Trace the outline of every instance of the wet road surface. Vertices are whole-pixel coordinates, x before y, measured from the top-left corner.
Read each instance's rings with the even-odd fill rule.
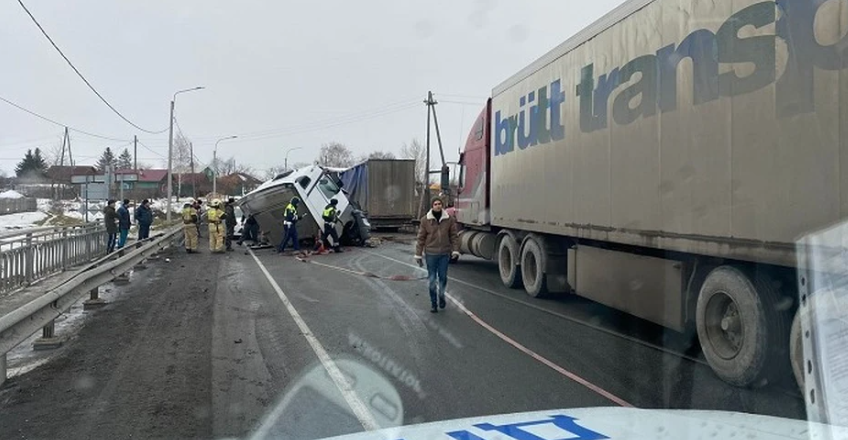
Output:
[[[494,263],[468,258],[451,267],[447,310],[431,315],[423,272],[412,264],[410,244],[386,241],[381,247],[313,257],[304,262],[264,250],[246,254],[243,249],[224,255],[186,255],[174,249],[133,276],[131,283],[118,289],[107,308],[86,314],[84,326],[47,363],[9,380],[0,391],[0,438],[205,438],[242,437],[256,431],[291,438],[314,438],[358,431],[373,425],[410,424],[472,416],[564,408],[627,405],[646,408],[717,409],[803,419],[804,404],[789,382],[754,390],[733,388],[715,377],[686,337],[572,296],[538,301],[501,285]]]

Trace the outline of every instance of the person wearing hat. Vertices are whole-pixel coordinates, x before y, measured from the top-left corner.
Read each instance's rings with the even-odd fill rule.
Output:
[[[103,211],[104,215],[104,223],[107,234],[107,254],[112,253],[115,248],[118,229],[118,218],[115,206],[116,201],[112,199],[109,199]]]
[[[232,245],[232,241],[234,237],[237,220],[234,209],[235,205],[235,199],[230,196],[225,205],[225,216],[226,236],[225,241],[226,247],[226,251],[234,251]]]
[[[432,200],[432,208],[420,221],[414,260],[423,268],[425,259],[427,266],[431,307],[431,313],[437,313],[439,308],[445,309],[446,305],[445,293],[447,282],[447,274],[450,261],[458,259],[460,255],[459,250],[460,241],[458,237],[458,230],[456,222],[444,209],[444,203],[439,197]]]
[[[185,246],[187,253],[193,253],[197,252],[198,241],[197,228],[198,217],[196,209],[189,203],[185,203],[182,212],[182,218],[184,226],[184,230]]]
[[[338,208],[337,210],[338,200],[333,198],[325,208],[322,214],[322,218],[324,222],[323,234],[322,238],[327,248],[332,248],[337,253],[342,252],[340,245],[340,241],[336,227],[336,223],[339,219]],[[333,239],[332,243],[330,243],[329,238]]]
[[[290,239],[293,241],[293,247],[296,252],[300,250],[297,232],[297,223],[300,218],[298,217],[297,210],[301,200],[297,197],[293,197],[290,202],[286,207],[284,211],[284,232],[283,239],[277,249],[277,253],[283,253]]]
[[[209,243],[210,251],[214,253],[224,252],[224,229],[221,224],[224,219],[225,215],[224,211],[221,208],[221,201],[216,199],[211,202],[210,207],[207,212],[207,219],[209,226]]]
[[[151,227],[153,220],[153,214],[151,209],[149,206],[150,200],[144,199],[139,207],[135,211],[135,218],[139,226],[138,239],[143,240],[149,238],[150,227]]]
[[[117,248],[120,249],[124,247],[126,243],[131,225],[130,213],[129,212],[130,203],[129,199],[124,199],[121,206],[117,209],[118,223],[119,235],[118,237]]]

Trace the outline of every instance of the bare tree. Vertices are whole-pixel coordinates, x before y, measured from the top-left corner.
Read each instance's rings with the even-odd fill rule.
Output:
[[[369,159],[396,159],[396,158],[395,154],[391,152],[379,151],[375,151],[370,153],[367,157]]]
[[[221,159],[219,158],[210,165],[218,177],[221,177],[236,173],[241,173],[251,175],[254,173],[254,169],[247,165],[238,163],[234,157],[231,157],[227,159]]]
[[[283,166],[273,166],[265,170],[264,177],[266,180],[270,180],[281,174],[286,171],[285,167]]]
[[[46,162],[48,166],[55,166],[62,165],[62,156],[63,144],[64,143],[60,142],[55,143],[44,151],[44,157]],[[70,164],[69,156],[65,153],[64,161],[66,164]]]
[[[191,170],[191,161],[192,161],[190,141],[180,133],[176,133],[173,141],[172,158],[173,173],[189,173]]]
[[[402,158],[411,159],[415,159],[415,171],[416,181],[420,184],[427,167],[426,148],[417,139],[413,139],[410,143],[402,145],[401,154]]]
[[[331,142],[321,147],[317,161],[318,164],[323,166],[330,167],[344,168],[352,166],[354,164],[355,160],[353,153],[347,146],[337,142]]]

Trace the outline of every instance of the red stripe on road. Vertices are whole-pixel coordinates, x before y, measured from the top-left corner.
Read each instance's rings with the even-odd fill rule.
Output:
[[[634,407],[634,405],[579,376],[567,370],[533,351],[507,336],[487,323],[465,307],[462,303],[456,300],[451,294],[445,295],[462,311],[469,317],[484,328],[499,338],[517,349],[564,376],[578,383],[611,401],[623,407]]]

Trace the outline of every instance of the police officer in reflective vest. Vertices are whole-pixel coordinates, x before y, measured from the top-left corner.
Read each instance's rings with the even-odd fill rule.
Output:
[[[212,201],[210,209],[207,212],[207,216],[210,234],[209,241],[210,250],[214,253],[224,252],[224,229],[222,222],[225,216],[224,212],[221,208],[221,201],[216,199]]]
[[[192,253],[197,252],[198,241],[197,224],[198,219],[197,212],[190,203],[185,203],[182,212],[182,218],[184,225],[185,246],[187,253]]]
[[[297,222],[299,219],[297,212],[297,208],[300,203],[300,199],[294,196],[284,210],[284,233],[283,238],[277,249],[278,253],[283,253],[290,239],[293,241],[293,247],[296,252],[300,250],[297,232]]]
[[[323,239],[326,247],[331,248],[337,253],[341,253],[342,251],[340,247],[340,240],[336,228],[336,222],[339,222],[337,204],[338,206],[338,200],[334,198],[330,202],[325,208],[322,214],[322,218],[324,222]],[[332,243],[330,243],[329,238],[333,239]]]

